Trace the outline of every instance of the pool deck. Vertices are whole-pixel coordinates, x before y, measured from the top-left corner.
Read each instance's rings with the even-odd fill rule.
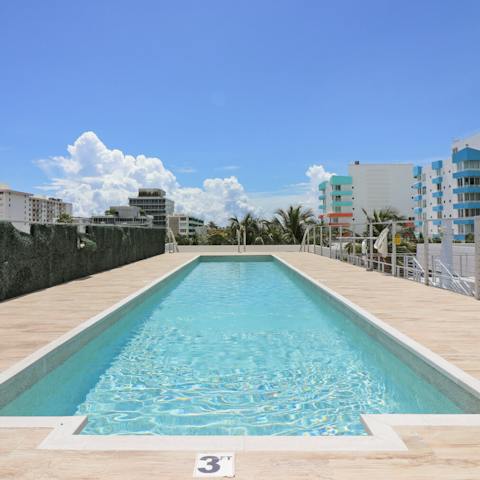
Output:
[[[272,252],[290,264],[415,340],[476,378],[480,380],[480,302],[467,297],[384,275],[308,253]],[[423,426],[394,427],[408,447],[406,452],[309,453],[295,452],[236,452],[236,479],[388,479],[448,479],[463,480],[480,478],[480,426]],[[158,256],[0,303],[0,371],[3,371],[73,328],[194,257],[197,253],[177,253]],[[38,446],[49,432],[48,428],[0,428],[0,479],[146,479],[159,478],[163,480],[192,478],[194,452],[119,452],[38,450]]]

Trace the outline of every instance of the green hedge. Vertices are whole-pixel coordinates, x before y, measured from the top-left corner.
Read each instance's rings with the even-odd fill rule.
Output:
[[[111,226],[87,226],[85,234],[78,234],[75,225],[32,225],[30,234],[19,231],[10,222],[0,222],[0,300],[16,296],[65,282],[70,280],[113,268],[156,255],[165,253],[165,237],[164,230],[158,229]]]

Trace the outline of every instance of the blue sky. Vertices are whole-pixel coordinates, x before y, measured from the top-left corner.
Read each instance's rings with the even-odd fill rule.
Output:
[[[160,158],[165,168],[176,176],[177,188],[201,188],[205,179],[235,176],[250,204],[274,205],[305,194],[310,179],[304,174],[311,165],[322,165],[326,172],[344,173],[349,162],[419,162],[448,155],[451,140],[480,130],[480,76],[478,22],[480,7],[479,1],[260,1],[85,1],[78,2],[2,0],[0,8],[0,180],[20,190],[32,191],[47,184],[68,195],[63,183],[52,179],[68,176],[63,169],[39,168],[38,160],[68,155],[66,148],[85,132],[92,130],[105,146],[129,154]],[[82,181],[82,172],[68,178],[69,184]]]

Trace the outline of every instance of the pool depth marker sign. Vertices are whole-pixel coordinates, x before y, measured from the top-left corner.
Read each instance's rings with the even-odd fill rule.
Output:
[[[235,460],[233,452],[223,453],[201,453],[196,455],[195,465],[193,475],[193,477],[234,477],[235,473]]]

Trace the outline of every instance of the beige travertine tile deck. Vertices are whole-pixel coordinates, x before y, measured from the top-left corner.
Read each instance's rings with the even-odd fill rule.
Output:
[[[161,255],[86,277],[9,300],[0,303],[0,371],[4,370],[41,347],[85,321],[194,257],[192,253],[178,253]]]
[[[374,272],[369,272],[359,267],[311,254],[279,253],[278,256],[319,282],[335,291],[441,356],[480,380],[480,302],[472,298],[405,280]]]
[[[307,253],[275,253],[287,262],[359,305],[476,377],[480,379],[480,302],[462,296],[375,273]],[[397,427],[397,431],[409,447],[409,452],[389,453],[256,453],[238,452],[236,456],[236,479],[255,479],[429,479],[480,480],[480,427]],[[72,328],[193,257],[191,252],[159,256],[0,303],[0,372]],[[192,478],[194,454],[190,452],[90,452],[37,450],[37,446],[48,433],[48,429],[5,429],[0,429],[0,479],[163,479],[161,480]]]

